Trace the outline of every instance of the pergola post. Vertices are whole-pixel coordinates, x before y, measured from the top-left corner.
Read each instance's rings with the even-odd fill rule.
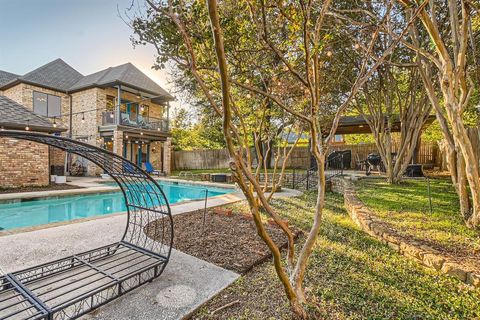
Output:
[[[121,86],[122,85],[118,84],[117,91],[117,107],[115,119],[115,122],[118,126],[121,122]]]

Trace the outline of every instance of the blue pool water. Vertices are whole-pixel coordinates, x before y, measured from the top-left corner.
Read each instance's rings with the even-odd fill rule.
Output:
[[[121,191],[108,193],[70,196],[46,199],[39,199],[14,203],[0,203],[0,230],[6,230],[24,227],[34,226],[57,222],[67,221],[127,211]],[[183,201],[203,199],[205,198],[206,189],[208,189],[208,197],[220,195],[234,192],[234,189],[218,188],[194,185],[161,182],[160,184],[170,204],[178,203]]]

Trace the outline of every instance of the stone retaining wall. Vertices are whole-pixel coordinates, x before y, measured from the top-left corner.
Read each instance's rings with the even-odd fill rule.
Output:
[[[406,238],[399,234],[393,229],[376,217],[372,211],[358,198],[353,183],[349,180],[342,178],[334,178],[332,181],[332,191],[343,194],[345,207],[352,220],[364,231],[373,237],[388,245],[396,251],[406,256],[415,260],[423,265],[454,277],[470,285],[480,287],[480,274],[474,272],[459,264],[448,257],[444,256],[438,251],[430,247]]]

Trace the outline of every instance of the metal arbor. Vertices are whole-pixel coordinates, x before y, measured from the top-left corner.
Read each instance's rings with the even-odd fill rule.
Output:
[[[45,134],[17,131],[0,131],[0,137],[20,139],[46,144],[85,158],[103,168],[118,184],[123,194],[127,210],[128,219],[124,234],[119,242],[23,270],[0,276],[0,319],[74,319],[157,277],[162,273],[169,260],[173,241],[173,222],[169,205],[159,184],[143,170],[131,162],[113,153],[91,145],[70,139]]]

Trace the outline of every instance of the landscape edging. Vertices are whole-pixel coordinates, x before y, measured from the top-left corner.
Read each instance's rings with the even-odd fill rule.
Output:
[[[375,215],[357,196],[353,182],[344,178],[338,177],[332,179],[332,191],[344,195],[344,205],[350,217],[364,232],[386,244],[396,251],[420,263],[425,266],[458,279],[463,282],[476,287],[480,287],[480,274],[474,272],[457,263],[448,257],[444,256],[437,250],[425,245],[418,243],[400,235],[392,228],[388,227],[378,219]]]

